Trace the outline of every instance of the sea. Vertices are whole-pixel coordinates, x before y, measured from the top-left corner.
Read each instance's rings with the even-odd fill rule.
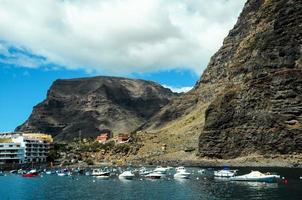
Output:
[[[192,174],[191,178],[186,180],[177,180],[173,179],[173,172],[169,173],[166,178],[158,180],[149,180],[138,177],[133,180],[121,180],[117,177],[113,177],[107,180],[103,180],[90,176],[80,175],[66,176],[60,177],[56,175],[42,175],[38,177],[26,178],[16,174],[8,174],[5,176],[0,176],[0,200],[87,200],[107,200],[142,200],[146,199],[155,200],[212,200],[230,199],[234,200],[239,199],[251,200],[255,199],[276,200],[302,200],[302,180],[299,179],[302,175],[302,169],[282,168],[238,168],[238,175],[248,173],[252,170],[258,170],[262,172],[274,172],[286,178],[287,182],[273,183],[237,182],[216,179],[208,173],[216,169],[211,168],[207,168],[206,174],[201,174],[197,171],[202,168],[193,167],[195,168],[187,168]]]

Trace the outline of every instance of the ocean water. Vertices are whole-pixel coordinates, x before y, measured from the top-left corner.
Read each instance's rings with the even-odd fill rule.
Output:
[[[203,176],[197,173],[199,168],[188,168],[193,174],[190,180],[174,180],[171,176],[161,180],[146,180],[139,178],[132,180],[128,180],[120,181],[117,177],[103,180],[88,176],[81,176],[79,175],[67,177],[59,177],[55,175],[43,175],[42,177],[24,178],[19,175],[14,175],[0,176],[0,200],[58,200],[62,199],[71,200],[81,200],[85,199],[94,200],[98,199],[119,200],[140,200],[144,199],[157,200],[181,200],[190,199],[194,200],[229,199],[258,199],[281,200],[302,200],[302,180],[298,180],[302,173],[302,169],[286,169],[282,168],[266,169],[260,169],[260,171],[265,172],[269,171],[277,173],[288,178],[288,184],[280,183],[265,183],[233,182],[217,180],[209,176]],[[247,173],[252,169],[246,168],[239,168],[239,174]]]

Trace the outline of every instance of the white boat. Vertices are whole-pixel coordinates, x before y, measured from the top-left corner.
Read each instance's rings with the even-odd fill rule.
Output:
[[[234,177],[236,175],[237,171],[238,170],[234,170],[224,169],[222,170],[214,171],[214,176],[216,177],[220,177],[225,178]]]
[[[258,171],[252,171],[248,174],[239,176],[230,177],[229,180],[234,181],[243,181],[260,182],[265,182],[272,183],[277,181],[280,177],[279,175],[275,175],[268,173],[264,174]]]
[[[135,176],[131,171],[125,171],[119,175],[119,178],[122,179],[132,180]]]
[[[164,167],[158,166],[152,171],[154,172],[163,174],[167,174],[165,173],[171,168],[169,167]]]
[[[174,178],[177,179],[188,179],[190,177],[191,173],[187,172],[185,168],[183,167],[177,167],[176,170],[176,174],[174,174]]]
[[[91,172],[91,176],[95,176],[94,177],[106,179],[110,177],[110,172],[108,171],[104,171],[100,169],[93,169],[92,174]]]
[[[71,176],[71,172],[67,171],[69,172],[58,172],[57,175],[60,176]]]
[[[144,176],[151,173],[152,171],[147,170],[145,167],[143,167],[139,169],[139,174],[140,176]]]
[[[150,179],[160,179],[165,176],[164,174],[156,172],[155,173],[154,171],[150,173],[144,176],[147,178]]]

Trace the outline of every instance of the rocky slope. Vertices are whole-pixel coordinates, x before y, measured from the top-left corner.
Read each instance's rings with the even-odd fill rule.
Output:
[[[183,148],[184,144],[194,145],[194,141],[189,139],[199,135],[199,154],[204,157],[231,158],[247,155],[251,153],[262,154],[289,154],[302,153],[302,17],[302,1],[286,0],[248,0],[236,24],[224,41],[223,45],[215,55],[211,58],[210,62],[200,80],[190,92],[174,100],[166,106],[146,124],[141,128],[147,133],[143,138],[147,137],[146,141],[150,139],[147,135],[152,134],[159,138],[164,139],[162,134],[167,134],[178,142],[179,146],[175,146],[173,142],[165,141],[168,145],[168,153],[172,155]],[[160,145],[150,145],[142,152],[152,152]],[[173,159],[173,155],[167,158]]]
[[[115,133],[130,133],[146,122],[149,118],[172,99],[176,94],[169,90],[153,82],[111,77],[94,77],[92,78],[86,78],[63,80],[58,80],[53,83],[47,94],[46,100],[34,107],[32,114],[24,124],[16,128],[17,131],[32,132],[40,132],[52,134],[56,140],[70,140],[80,135],[83,137],[97,136],[101,131],[109,130]]]
[[[222,158],[229,158],[247,155],[251,153],[266,154],[283,154],[302,153],[302,24],[302,1],[272,0],[249,0],[246,5],[237,23],[224,42],[223,46],[212,59],[207,69],[201,78],[198,87],[202,88],[208,85],[224,82],[224,86],[219,88],[220,92],[215,95],[205,114],[205,125],[199,141],[201,155]]]

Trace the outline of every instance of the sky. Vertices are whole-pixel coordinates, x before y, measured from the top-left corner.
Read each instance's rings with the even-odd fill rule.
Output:
[[[35,105],[45,99],[47,91],[54,80],[59,79],[105,75],[144,79],[155,81],[177,92],[185,92],[192,88],[202,73],[213,54],[218,50],[229,30],[233,27],[244,4],[245,0],[26,0],[0,0],[0,132],[13,130],[27,119]]]

